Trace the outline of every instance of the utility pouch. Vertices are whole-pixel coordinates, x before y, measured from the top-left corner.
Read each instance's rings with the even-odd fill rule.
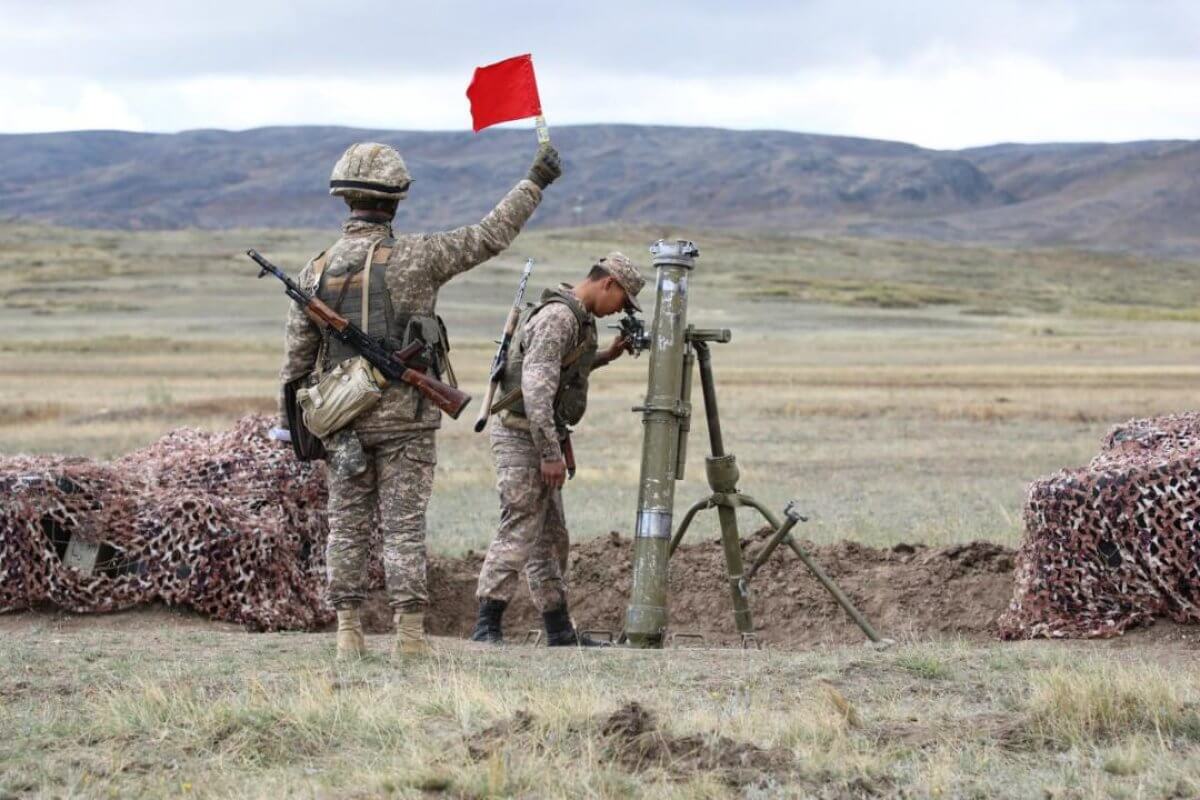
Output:
[[[302,412],[297,399],[297,394],[303,387],[306,377],[287,383],[284,388],[285,408],[294,453],[299,461],[311,461],[324,460],[327,454],[322,441],[305,426]]]
[[[347,359],[325,374],[316,385],[296,392],[297,402],[301,409],[305,426],[314,434],[323,439],[343,428],[360,415],[373,407],[379,402],[387,380],[361,356]]]

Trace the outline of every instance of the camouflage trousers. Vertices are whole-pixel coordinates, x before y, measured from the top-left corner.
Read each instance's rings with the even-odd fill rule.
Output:
[[[560,489],[551,489],[543,483],[540,473],[540,457],[528,432],[505,429],[497,420],[492,427],[492,448],[497,470],[497,485],[501,508],[500,526],[488,549],[478,581],[477,598],[510,601],[516,590],[519,572],[525,571],[532,599],[541,612],[565,607],[567,603],[565,575],[569,550],[569,539]]]
[[[329,504],[329,532],[326,555],[329,598],[337,609],[357,606],[366,599],[372,527],[378,519],[382,537],[382,556],[389,600],[394,609],[408,612],[421,611],[427,606],[426,569],[426,512],[432,489],[436,458],[435,431],[402,434],[357,434],[362,451],[352,446],[355,437],[348,437],[348,445],[334,444],[329,450],[328,462]]]

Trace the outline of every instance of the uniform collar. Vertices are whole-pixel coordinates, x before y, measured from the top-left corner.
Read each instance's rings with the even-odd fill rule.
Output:
[[[392,236],[392,227],[390,223],[377,222],[356,218],[349,218],[342,224],[342,230],[345,235],[355,236],[374,235],[381,235]]]
[[[594,316],[573,293],[574,285],[562,281],[557,288],[559,292],[570,297],[573,303],[584,312],[585,320],[589,322],[594,321]]]

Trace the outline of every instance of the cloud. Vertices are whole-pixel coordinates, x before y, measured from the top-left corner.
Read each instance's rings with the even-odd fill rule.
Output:
[[[1195,136],[1200,64],[1192,33],[1200,27],[1200,3],[1133,4],[1108,0],[968,4],[939,0],[834,2],[669,0],[648,4],[623,0],[566,6],[551,14],[538,4],[513,6],[470,0],[374,7],[302,0],[298,2],[171,4],[141,0],[31,4],[2,0],[6,25],[0,32],[0,129],[12,131],[102,127],[163,131],[200,127],[244,128],[272,124],[337,124],[385,128],[466,128],[464,89],[474,66],[521,52],[534,52],[548,118],[555,123],[624,122],[784,129],[896,139],[943,148],[1005,140],[1106,140]]]
[[[4,128],[14,132],[97,129],[145,130],[146,124],[142,117],[133,111],[126,96],[120,90],[92,81],[77,83],[50,82],[33,79],[11,78],[0,74],[0,119]]]

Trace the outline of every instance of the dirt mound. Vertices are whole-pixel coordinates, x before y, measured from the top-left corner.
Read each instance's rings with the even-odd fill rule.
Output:
[[[287,451],[262,436],[268,419],[249,415],[228,431],[212,433],[180,428],[152,445],[111,463],[49,457],[0,459],[0,541],[0,613],[38,608],[48,603],[71,612],[110,612],[155,603],[191,608],[210,617],[264,630],[321,628],[334,617],[324,595],[325,491],[318,467],[296,462]],[[844,542],[809,549],[884,635],[926,637],[941,634],[990,635],[1011,591],[1012,552],[983,542],[933,550],[917,544],[881,550]],[[793,554],[781,547],[751,585],[752,610],[762,642],[786,646],[862,641],[862,634]],[[669,611],[672,631],[701,634],[706,646],[737,644],[720,542],[709,540],[681,547],[671,562]],[[615,533],[574,546],[568,562],[573,614],[581,628],[617,634],[621,630],[630,592],[632,540]],[[476,616],[475,588],[483,554],[470,553],[460,558],[433,557],[429,566],[430,632],[440,635],[467,636]],[[371,585],[377,587],[366,608],[367,629],[378,633],[392,628],[384,593],[379,530],[372,541]],[[505,616],[509,639],[518,640],[542,621],[523,591]],[[764,529],[742,542],[748,563],[763,546],[770,532]],[[95,565],[75,564],[69,554],[79,541],[95,551]]]
[[[784,749],[769,750],[723,736],[704,736],[700,735],[674,736],[658,728],[657,715],[632,701],[600,721],[599,726],[607,745],[603,758],[617,763],[629,771],[640,771],[655,766],[682,777],[701,771],[719,772],[730,785],[741,785],[761,779],[764,774],[786,771],[793,759]]]
[[[848,541],[808,549],[885,637],[926,637],[942,635],[989,636],[995,634],[997,618],[1005,609],[1012,590],[1013,551],[984,541],[941,548],[901,544],[889,549],[875,549]],[[758,635],[765,643],[788,646],[862,641],[862,633],[792,553],[781,548],[759,572],[751,587],[751,606]],[[706,645],[737,643],[720,544],[714,540],[681,547],[671,561],[669,612],[672,630],[703,633]],[[573,615],[580,626],[593,630],[621,630],[631,583],[631,540],[615,533],[574,546],[568,563]],[[476,609],[474,591],[483,554],[470,553],[464,558],[435,557],[430,563],[430,631],[438,635],[467,636],[473,625]],[[504,617],[508,639],[518,640],[526,630],[540,627],[540,618],[523,590]],[[382,593],[375,593],[368,607],[368,628],[378,633],[390,629],[390,616]],[[744,543],[749,559],[764,543],[768,532],[762,530]]]
[[[657,714],[636,702],[629,702],[610,714],[598,717],[583,725],[571,729],[568,738],[573,739],[582,735],[598,733],[603,746],[596,751],[577,742],[581,752],[593,752],[602,761],[612,763],[631,773],[660,768],[677,778],[685,778],[701,771],[716,773],[729,786],[742,786],[761,781],[765,776],[787,772],[794,767],[794,758],[785,749],[767,749],[719,735],[674,735],[660,728]],[[541,746],[537,720],[530,712],[521,709],[509,719],[498,722],[467,739],[467,749],[472,760],[483,760],[522,737],[530,738],[533,747]]]

